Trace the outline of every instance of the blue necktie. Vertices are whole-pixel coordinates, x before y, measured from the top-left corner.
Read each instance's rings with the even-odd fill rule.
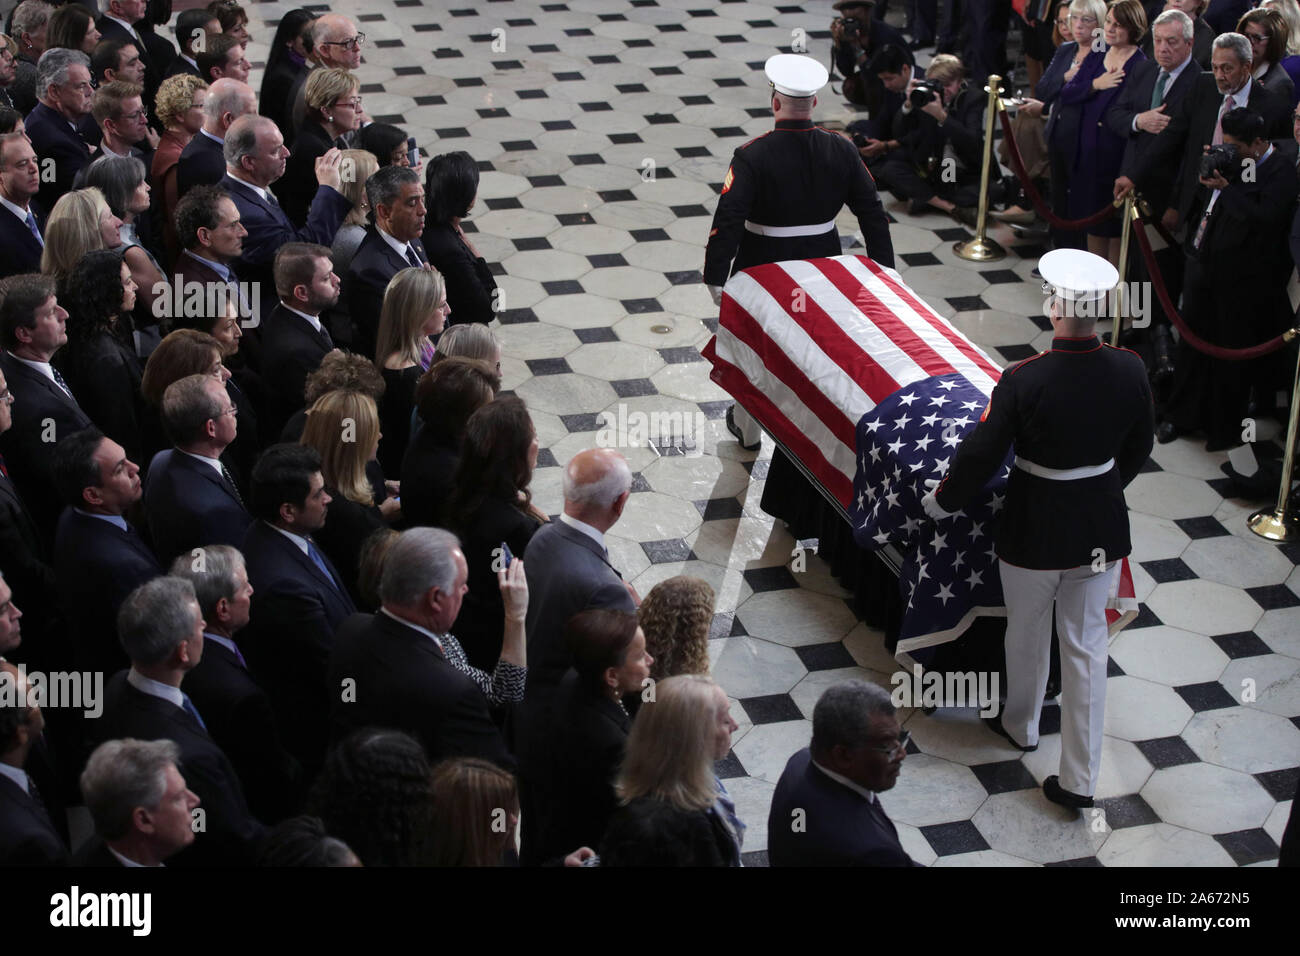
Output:
[[[183,699],[182,708],[193,717],[200,727],[206,732],[206,725],[188,695],[182,693]]]
[[[337,590],[338,584],[323,558],[310,539],[307,539],[308,554],[310,558]]]
[[[66,393],[75,403],[75,398],[72,394],[66,382],[61,375],[57,368],[51,365],[50,368],[56,385]]]
[[[40,245],[44,249],[44,241],[39,229],[34,215],[29,208],[25,222],[29,230]]]

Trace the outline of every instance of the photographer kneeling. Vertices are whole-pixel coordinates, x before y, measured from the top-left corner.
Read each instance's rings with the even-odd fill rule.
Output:
[[[831,21],[832,52],[835,68],[845,77],[841,90],[845,98],[855,104],[866,107],[873,117],[883,104],[884,90],[879,79],[871,69],[871,60],[885,45],[893,45],[906,50],[908,45],[900,33],[883,20],[871,17],[874,0],[839,0],[833,7],[839,15]]]
[[[934,58],[923,81],[912,81],[906,101],[894,120],[892,132],[869,165],[874,178],[899,198],[910,200],[909,212],[916,216],[928,206],[949,213],[956,221],[974,227],[983,147],[982,124],[986,98],[982,91],[963,84],[963,66],[957,56],[939,55]]]
[[[1191,207],[1184,247],[1187,258],[1181,313],[1188,327],[1210,343],[1229,348],[1245,348],[1279,334],[1291,317],[1285,293],[1286,278],[1292,266],[1288,253],[1287,235],[1296,198],[1295,170],[1269,141],[1263,116],[1248,108],[1229,110],[1221,122],[1223,144],[1208,147],[1201,159],[1198,194]],[[1251,381],[1259,378],[1261,360],[1244,362],[1213,359],[1180,341],[1174,388],[1156,435],[1161,444],[1172,440],[1182,433],[1204,429],[1208,452],[1242,445],[1242,420],[1246,417]]]

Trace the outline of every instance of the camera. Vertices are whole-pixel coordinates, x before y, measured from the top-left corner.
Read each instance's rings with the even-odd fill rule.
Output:
[[[855,17],[839,17],[838,20],[846,37],[853,38],[859,38],[863,29],[862,21]]]
[[[1236,144],[1218,144],[1210,147],[1208,151],[1201,157],[1200,176],[1206,178],[1219,174],[1231,182],[1235,179],[1238,166],[1238,150]]]
[[[941,97],[942,85],[932,80],[925,79],[920,81],[908,94],[910,105],[917,110]]]
[[[864,148],[868,145],[868,141],[867,137],[860,133],[856,132],[850,135],[854,146],[860,149]]]

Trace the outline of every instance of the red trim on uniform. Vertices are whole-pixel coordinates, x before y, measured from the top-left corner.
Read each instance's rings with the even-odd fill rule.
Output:
[[[1047,351],[1044,351],[1020,361],[1004,370],[1003,375],[1010,375],[1028,363],[1041,358],[1051,353]]]

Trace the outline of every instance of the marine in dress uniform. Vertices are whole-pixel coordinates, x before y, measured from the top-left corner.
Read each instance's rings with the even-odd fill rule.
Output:
[[[870,175],[852,143],[841,136],[814,125],[810,115],[818,92],[830,79],[826,67],[809,57],[782,53],[768,58],[764,69],[774,89],[771,104],[776,119],[775,128],[738,148],[725,178],[706,248],[703,278],[720,304],[722,286],[734,272],[759,264],[839,255],[843,252],[834,219],[846,203],[857,217],[870,258],[892,268],[894,260],[887,219]],[[734,409],[734,432],[746,447],[756,447],[761,431],[742,409]],[[733,413],[728,412],[728,425],[733,424]]]
[[[1047,798],[1070,807],[1090,807],[1099,776],[1107,671],[1108,632],[1105,610],[1118,561],[1131,551],[1128,515],[1123,489],[1138,473],[1153,446],[1154,410],[1144,363],[1134,352],[1104,345],[1093,331],[1101,301],[1118,280],[1116,269],[1099,256],[1076,250],[1056,250],[1041,258],[1038,269],[1054,291],[1051,316],[1055,336],[1051,349],[1009,367],[1002,375],[979,424],[963,440],[943,481],[922,500],[927,513],[939,523],[968,503],[995,473],[1014,443],[1016,458],[1008,483],[996,546],[1008,615],[1006,635],[1007,699],[1001,722],[992,717],[990,726],[1023,750],[1035,750],[1051,641],[1053,604],[1062,658],[1062,749],[1060,773],[1043,781]]]

